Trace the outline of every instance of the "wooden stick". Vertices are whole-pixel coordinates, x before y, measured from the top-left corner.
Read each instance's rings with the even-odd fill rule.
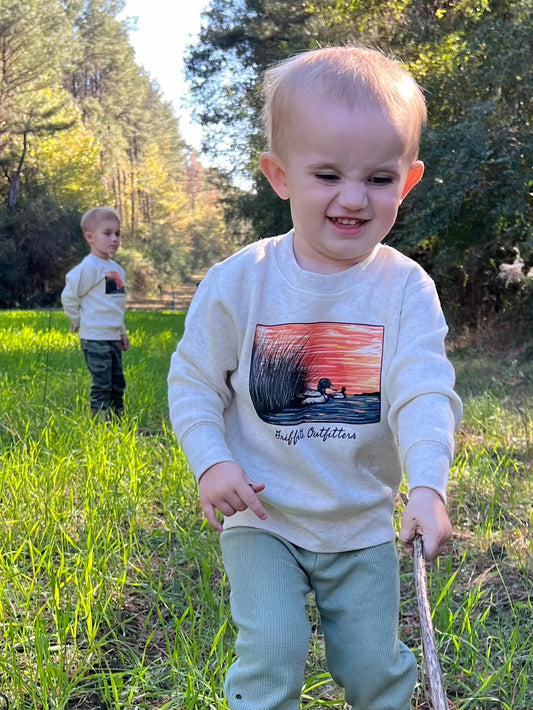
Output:
[[[413,542],[414,570],[415,583],[420,621],[425,669],[428,680],[430,695],[434,710],[449,710],[449,704],[444,687],[437,653],[434,629],[432,621],[431,610],[429,602],[426,569],[426,565],[423,553],[423,544],[420,536],[416,535]]]

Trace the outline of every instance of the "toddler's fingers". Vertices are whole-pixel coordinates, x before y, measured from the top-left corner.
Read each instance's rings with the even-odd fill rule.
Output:
[[[425,539],[423,536],[423,547],[424,557],[426,561],[431,561],[435,559],[440,553],[439,547],[437,546],[434,538],[426,536]]]
[[[424,558],[428,561],[434,560],[441,555],[447,554],[447,543],[452,535],[436,536],[423,535],[422,538],[423,542]]]
[[[248,508],[249,508],[255,513],[257,517],[263,520],[267,519],[267,514],[261,503],[257,497],[256,492],[264,491],[265,485],[261,483],[250,482],[246,488],[241,494],[241,498]]]
[[[219,532],[223,532],[223,526],[219,521],[216,516],[216,509],[214,505],[207,504],[203,506],[204,515],[210,526],[215,530]]]
[[[414,538],[417,533],[417,521],[410,517],[404,516],[402,522],[402,526],[399,533],[399,537],[401,541],[408,545],[412,544]]]
[[[255,493],[259,493],[265,489],[265,485],[264,483],[260,483],[250,482],[249,485]]]

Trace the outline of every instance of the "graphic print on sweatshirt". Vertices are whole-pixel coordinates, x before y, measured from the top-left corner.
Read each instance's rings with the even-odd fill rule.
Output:
[[[105,273],[105,293],[108,294],[120,293],[121,294],[125,293],[125,286],[123,281],[117,271],[111,271]]]
[[[383,350],[384,326],[327,322],[313,323],[294,323],[279,325],[256,325],[250,371],[250,395],[257,414],[264,421],[272,424],[289,426],[307,422],[339,422],[353,424],[376,423],[380,421],[382,356]]]

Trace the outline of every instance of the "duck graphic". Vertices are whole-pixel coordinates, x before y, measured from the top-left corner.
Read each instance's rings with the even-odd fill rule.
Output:
[[[296,395],[297,399],[299,399],[301,406],[306,406],[308,405],[326,403],[329,399],[329,395],[326,390],[331,390],[334,397],[337,390],[332,385],[331,381],[327,378],[321,378],[317,385],[317,389],[308,389],[303,392]]]
[[[312,422],[361,425],[379,422],[381,413],[381,371],[384,336],[384,326],[369,324],[332,322],[292,323],[281,324],[257,324],[250,363],[249,386],[251,401],[259,417],[265,422],[278,426],[293,426]]]
[[[335,390],[332,396],[333,399],[345,399],[347,396],[346,387],[342,386],[340,391]]]

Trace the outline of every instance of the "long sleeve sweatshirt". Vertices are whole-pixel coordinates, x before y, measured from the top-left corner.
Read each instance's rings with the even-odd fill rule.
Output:
[[[124,321],[125,309],[125,271],[116,261],[102,259],[90,253],[66,275],[66,284],[60,296],[65,313],[73,325],[79,326],[79,338],[91,340],[119,340],[126,332]]]
[[[449,466],[453,457],[453,435],[461,416],[461,403],[454,391],[454,371],[443,350],[447,328],[432,279],[414,262],[388,246],[378,245],[366,260],[340,273],[324,275],[305,271],[295,262],[291,233],[259,241],[212,268],[200,284],[187,316],[184,335],[173,355],[168,379],[170,414],[175,433],[196,478],[217,462],[236,461],[254,481],[267,484],[259,497],[269,516],[264,522],[248,509],[225,519],[223,527],[248,526],[267,529],[312,552],[337,552],[377,545],[394,539],[392,520],[395,497],[405,469],[410,487],[428,486],[445,498]]]

